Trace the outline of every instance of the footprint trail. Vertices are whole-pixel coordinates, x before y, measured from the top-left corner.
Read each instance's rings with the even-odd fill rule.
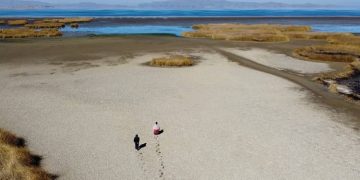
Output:
[[[164,173],[165,167],[162,154],[160,147],[160,145],[159,138],[157,137],[155,137],[156,143],[156,154],[160,164],[159,171],[159,178],[164,179],[165,179],[164,177]]]

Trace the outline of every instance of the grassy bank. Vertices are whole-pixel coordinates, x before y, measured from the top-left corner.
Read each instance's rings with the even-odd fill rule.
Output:
[[[42,157],[37,155],[32,154],[25,146],[25,140],[5,130],[0,129],[0,179],[5,180],[37,180],[49,180],[56,179],[57,176],[50,174],[40,167],[40,164]]]

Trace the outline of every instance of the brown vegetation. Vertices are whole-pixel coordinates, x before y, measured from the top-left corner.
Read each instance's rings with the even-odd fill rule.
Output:
[[[18,25],[23,25],[27,24],[27,20],[8,20],[7,23],[9,25],[17,26]]]
[[[356,60],[345,66],[345,67],[342,71],[334,72],[330,72],[319,75],[316,79],[316,80],[323,81],[328,79],[335,80],[339,79],[348,78],[359,72],[360,72],[360,60]]]
[[[348,35],[349,36],[340,35],[338,36],[333,36],[328,38],[327,41],[332,44],[347,45],[360,46],[360,36]]]
[[[194,65],[194,62],[191,57],[179,55],[174,55],[170,56],[157,58],[154,58],[149,64],[149,65],[154,66],[175,66],[179,67],[184,66],[190,66]]]
[[[261,24],[249,24],[251,25],[245,24],[197,24],[199,25],[194,25],[193,28],[195,30],[201,30],[220,31],[232,31],[251,30],[277,30],[282,32],[301,31],[306,32],[311,31],[311,27],[309,26],[297,26],[281,25]]]
[[[44,37],[53,37],[60,36],[63,34],[57,29],[43,29],[39,30],[24,28],[19,28],[15,29],[6,29],[0,30],[0,39],[19,38],[25,38]]]
[[[208,38],[218,40],[246,41],[269,42],[278,42],[289,41],[289,37],[285,34],[288,32],[307,32],[311,31],[311,27],[307,26],[292,26],[280,25],[258,24],[253,25],[237,24],[200,24],[198,25],[194,25],[193,28],[196,31],[182,33],[184,37],[195,38]]]
[[[65,18],[61,19],[46,19],[32,22],[34,23],[32,24],[28,24],[24,26],[32,29],[51,28],[61,28],[65,27],[65,24],[69,24],[71,28],[78,28],[79,26],[78,22],[79,23],[83,23],[92,21],[92,19],[90,18]]]
[[[61,28],[65,27],[65,24],[63,23],[57,23],[41,22],[34,22],[34,24],[26,24],[25,27],[33,29],[42,29],[47,28],[45,29],[57,28]]]
[[[205,30],[200,30],[202,31],[187,32],[183,33],[184,38],[185,37],[196,38],[208,38],[216,40],[221,40],[242,41],[247,41],[268,42],[276,42],[287,41],[289,40],[287,36],[284,36],[281,32],[274,30],[244,30],[236,32],[237,31],[232,31],[224,32]]]
[[[352,62],[360,58],[360,37],[354,35],[350,33],[315,33],[315,32],[310,35],[306,33],[300,33],[298,34],[293,32],[288,34],[290,38],[313,39],[320,39],[327,40],[330,44],[316,46],[312,46],[295,49],[294,52],[295,55],[301,57],[314,60],[332,61],[341,62]]]
[[[0,179],[29,180],[49,180],[54,179],[57,177],[48,173],[40,167],[41,157],[36,155],[32,155],[27,148],[25,148],[23,143],[20,147],[17,143],[19,139],[23,139],[17,137],[13,134],[0,128]]]
[[[269,42],[277,42],[288,41],[291,39],[302,39],[325,40],[330,37],[347,36],[354,36],[350,33],[336,33],[314,32],[310,31],[313,29],[309,26],[297,26],[281,25],[259,24],[248,25],[244,24],[200,24],[192,26],[195,31],[182,33],[184,37],[195,38],[208,38],[218,40],[250,41]]]
[[[360,60],[359,59],[355,61],[354,61],[348,65],[354,70],[359,71],[360,71]]]
[[[19,138],[9,132],[2,129],[0,129],[0,144],[7,144],[9,145],[22,147],[25,146],[25,140],[23,138]]]
[[[347,79],[348,79],[354,76],[360,72],[360,60],[357,60],[349,64],[341,71],[324,73],[313,79],[313,80],[318,81],[322,83],[328,87],[329,92],[343,94],[353,99],[360,99],[360,95],[353,92],[348,86],[344,85],[338,84],[338,80]]]
[[[5,24],[6,23],[5,20],[0,20],[0,24]]]
[[[283,32],[308,32],[312,31],[312,27],[310,26],[303,26],[297,25],[299,26],[287,25],[271,25],[275,28]]]
[[[314,40],[327,40],[328,38],[340,36],[352,36],[352,34],[350,33],[336,33],[318,32],[301,32],[296,31],[292,32],[285,32],[285,36],[286,35],[291,39],[297,39]]]
[[[332,45],[331,44],[327,45],[312,46],[300,48],[294,50],[294,54],[301,57],[309,59],[318,60],[328,61],[343,62],[352,62],[360,58],[360,46],[344,45]]]
[[[47,37],[51,37],[62,36],[62,34],[58,29],[65,27],[66,24],[68,24],[73,28],[78,28],[79,24],[77,23],[82,23],[89,22],[93,20],[92,18],[58,18],[54,19],[45,19],[34,21],[30,24],[26,24],[29,22],[26,20],[9,20],[6,22],[10,25],[22,25],[26,28],[0,29],[0,39],[17,38],[28,38]],[[5,21],[0,20],[0,24]]]
[[[94,19],[92,18],[64,18],[60,19],[45,19],[42,21],[47,22],[51,22],[56,23],[54,22],[61,23],[69,24],[72,23],[81,23],[90,22]]]
[[[329,92],[334,93],[338,93],[338,87],[336,86],[339,86],[335,83],[333,83],[329,85],[328,88]]]

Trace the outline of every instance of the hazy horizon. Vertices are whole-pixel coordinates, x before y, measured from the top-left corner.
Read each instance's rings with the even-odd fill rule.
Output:
[[[128,0],[103,0],[100,2],[97,0],[43,0],[24,0],[22,1],[37,2],[41,2],[57,4],[62,4],[83,3],[91,3],[115,5],[137,5],[137,4],[154,2],[163,1],[190,1],[194,3],[198,1],[200,1],[204,2],[205,0],[132,0],[130,3]],[[360,6],[360,2],[356,0],[334,0],[330,2],[326,0],[319,0],[315,2],[311,0],[307,0],[297,1],[296,2],[289,0],[226,0],[224,1],[237,2],[245,2],[264,3],[273,2],[277,3],[298,4],[304,4],[309,3],[321,5],[329,5],[329,4],[333,5],[350,6],[354,5],[356,6]],[[218,2],[222,0],[206,0],[207,1],[216,1]],[[20,1],[22,0],[11,0],[13,2]],[[9,0],[4,0],[5,2],[9,2]],[[2,1],[3,0],[0,0],[0,6]]]
[[[314,2],[310,0],[296,1],[296,2],[288,0],[134,0],[130,1],[124,0],[104,0],[99,2],[98,0],[22,0],[0,0],[0,9],[49,9],[53,8],[64,9],[120,9],[124,8],[131,9],[160,9],[164,10],[175,9],[187,10],[194,9],[214,9],[218,10],[225,9],[262,9],[260,8],[269,9],[344,9],[348,10],[357,9],[360,7],[360,3],[355,0],[334,0],[330,2],[326,0],[319,0]]]
[[[314,2],[313,0],[306,0],[298,1],[294,2],[293,0],[228,0],[226,1],[239,2],[253,2],[262,3],[273,2],[277,3],[298,4],[302,4],[309,3],[323,5],[321,4],[328,5],[326,4],[339,5],[360,5],[360,2],[357,0],[333,0],[329,2],[328,0],[318,0]],[[181,0],[133,0],[130,2],[127,0],[103,0],[100,2],[97,0],[60,0],[62,1],[56,0],[27,0],[30,1],[37,1],[51,3],[55,3],[59,4],[66,3],[76,3],[87,2],[103,4],[114,4],[131,5],[135,4],[152,2],[161,1],[183,1]],[[192,0],[190,1],[196,3],[196,1],[205,1],[203,0]],[[214,1],[221,1],[219,0],[211,0]],[[190,0],[186,0],[184,1],[188,1]]]

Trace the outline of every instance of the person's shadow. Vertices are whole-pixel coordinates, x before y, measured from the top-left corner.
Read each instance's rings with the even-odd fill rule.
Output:
[[[160,134],[164,133],[164,129],[162,129],[160,130],[158,135],[162,135]]]
[[[141,149],[146,147],[147,143],[144,143],[140,145],[138,150],[142,150]]]

